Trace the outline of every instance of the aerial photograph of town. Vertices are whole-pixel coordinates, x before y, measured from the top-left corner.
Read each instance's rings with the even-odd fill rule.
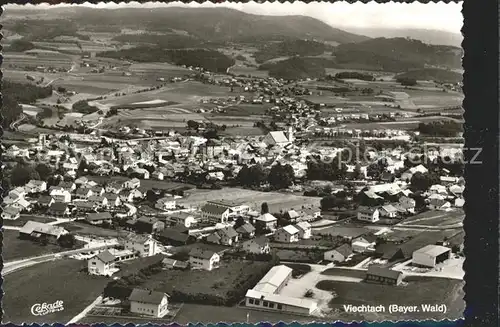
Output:
[[[3,39],[2,186],[5,191],[1,215],[3,222],[3,323],[135,323],[302,322],[456,319],[463,317],[464,169],[461,8],[461,3],[397,4],[299,3],[198,4],[167,3],[5,6],[1,19]]]

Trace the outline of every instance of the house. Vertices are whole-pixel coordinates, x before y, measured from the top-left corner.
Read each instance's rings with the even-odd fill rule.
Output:
[[[450,248],[433,244],[429,244],[413,252],[412,259],[412,264],[416,266],[428,267],[433,268],[438,264],[442,262],[451,258],[451,254],[452,252]]]
[[[153,217],[142,216],[135,221],[134,228],[138,233],[142,233],[153,234],[157,233],[161,231],[165,228],[165,223]]]
[[[224,206],[219,206],[215,204],[211,203],[206,203],[201,209],[201,211],[202,219],[212,221],[219,223],[227,223],[230,211],[230,209]]]
[[[264,213],[258,217],[254,218],[254,224],[256,228],[264,229],[275,230],[277,226],[277,218],[272,215],[272,214],[268,213]]]
[[[298,212],[294,210],[290,210],[285,213],[285,217],[292,223],[295,223],[300,216]]]
[[[94,194],[90,188],[80,188],[76,190],[75,194],[75,198],[80,199],[87,199]]]
[[[33,221],[28,221],[19,231],[20,238],[35,240],[40,241],[45,240],[50,243],[56,243],[60,236],[70,233],[68,231],[61,227]]]
[[[121,200],[118,194],[114,193],[104,193],[103,196],[106,200],[108,206],[113,207],[117,207],[121,205]]]
[[[353,254],[353,252],[352,247],[348,244],[343,244],[335,249],[328,251],[327,250],[324,254],[324,260],[327,261],[338,262],[342,262],[346,260],[349,256]]]
[[[270,253],[270,248],[268,240],[265,236],[261,236],[256,238],[248,240],[242,243],[242,247],[244,251],[249,253],[256,254],[266,254]]]
[[[88,260],[88,273],[92,275],[110,276],[119,270],[115,265],[117,258],[112,254],[106,250],[94,256]]]
[[[30,202],[23,198],[20,198],[18,201],[10,205],[13,207],[18,209],[22,212],[27,212],[31,211],[31,202]]]
[[[105,223],[111,224],[113,219],[112,215],[108,212],[103,212],[99,213],[91,213],[87,214],[86,219],[87,222],[93,225],[101,225]]]
[[[157,241],[153,239],[151,235],[143,236],[145,235],[139,235],[129,234],[123,242],[125,248],[133,251],[138,253],[142,257],[154,256],[159,253],[160,249]]]
[[[12,206],[13,205],[9,205],[4,208],[3,209],[1,216],[3,219],[10,220],[15,220],[19,218],[20,216],[20,209]]]
[[[458,181],[458,177],[446,176],[440,176],[440,180],[441,184],[446,186],[457,183]]]
[[[375,265],[370,265],[368,268],[365,279],[366,282],[373,282],[383,284],[394,285],[398,285],[402,283],[403,277],[403,273],[400,271],[393,270],[389,268],[382,267]]]
[[[289,243],[298,242],[299,240],[299,230],[295,227],[292,225],[288,225],[278,229],[274,235],[274,240],[278,242]]]
[[[192,268],[199,268],[210,271],[214,269],[219,267],[220,257],[216,252],[209,250],[198,248],[193,248],[189,253],[189,262]]]
[[[76,183],[78,187],[79,186],[87,184],[89,181],[87,177],[83,176],[81,177],[80,177],[75,180],[75,185]]]
[[[134,193],[129,190],[123,190],[118,193],[119,197],[122,203],[132,203],[134,199]]]
[[[271,131],[264,137],[263,142],[268,146],[276,145],[280,145],[281,146],[291,142],[288,137],[287,137],[283,131]]]
[[[238,234],[232,227],[226,227],[219,229],[207,237],[207,241],[211,243],[219,244],[224,245],[231,246],[238,242],[239,235]]]
[[[94,202],[101,206],[106,206],[108,205],[108,201],[106,197],[103,196],[99,196],[93,195],[88,198],[88,201]]]
[[[451,204],[443,199],[435,198],[431,199],[430,200],[428,206],[429,209],[434,210],[446,210],[450,208],[451,206]]]
[[[172,228],[168,228],[161,231],[157,236],[158,240],[162,243],[166,245],[179,246],[190,244],[195,242],[197,240],[192,236],[187,233],[183,233],[176,229]]]
[[[53,202],[48,209],[47,213],[54,216],[58,217],[69,216],[70,214],[71,213],[67,203],[61,202]]]
[[[152,174],[152,178],[156,179],[157,180],[163,180],[164,178],[164,174],[160,171],[154,171]]]
[[[76,184],[70,181],[61,181],[57,186],[62,189],[67,191],[72,192],[76,189]]]
[[[8,196],[14,199],[16,199],[23,198],[27,193],[25,189],[26,188],[21,187],[17,187],[9,191]]]
[[[52,198],[53,197],[46,195],[44,195],[39,197],[36,203],[38,207],[45,208],[51,207],[49,206],[56,201]]]
[[[62,202],[67,203],[71,202],[71,193],[67,190],[55,188],[50,192],[50,196],[57,202]]]
[[[393,205],[389,204],[381,207],[380,207],[379,211],[381,216],[383,217],[392,218],[396,218],[398,211]]]
[[[415,213],[415,207],[416,203],[415,200],[406,196],[401,196],[398,201],[402,208],[406,209],[407,212],[411,213]]]
[[[122,183],[118,181],[112,181],[111,183],[107,184],[105,188],[105,192],[110,193],[118,194],[123,188],[123,183]]]
[[[30,180],[25,186],[26,191],[30,194],[43,192],[47,190],[47,184],[45,181],[37,180]]]
[[[251,224],[247,222],[237,228],[236,227],[236,232],[241,235],[242,238],[246,238],[249,239],[254,237],[255,233],[255,227]]]
[[[358,220],[365,221],[373,223],[378,221],[379,219],[380,213],[378,209],[373,207],[366,207],[360,206],[358,209],[357,218]]]
[[[123,183],[123,187],[126,189],[135,189],[139,187],[140,187],[140,180],[136,178],[131,179]]]
[[[175,210],[176,208],[176,201],[171,197],[165,197],[158,200],[155,205],[155,208],[166,211],[169,210]]]
[[[134,288],[128,299],[130,304],[130,312],[141,315],[151,316],[157,318],[161,318],[165,316],[168,312],[168,296],[166,293],[136,288]]]
[[[91,186],[90,188],[93,194],[93,196],[102,196],[105,192],[105,188],[101,187],[103,186],[95,185],[97,186]],[[88,185],[90,185],[89,183]]]
[[[310,238],[312,233],[311,224],[305,221],[301,221],[294,226],[295,227],[299,230],[299,238],[304,239],[308,239]]]
[[[189,228],[197,223],[196,218],[195,220],[194,216],[187,212],[177,212],[166,217],[166,222],[175,225],[181,225],[187,228]]]
[[[78,212],[97,212],[97,208],[100,206],[96,203],[91,201],[76,201],[72,203],[75,205],[77,213]]]
[[[360,236],[353,239],[351,244],[353,251],[353,252],[360,253],[371,252],[375,250],[375,248],[374,248],[376,244],[377,238],[378,237],[373,234],[369,233],[370,234],[365,234]]]

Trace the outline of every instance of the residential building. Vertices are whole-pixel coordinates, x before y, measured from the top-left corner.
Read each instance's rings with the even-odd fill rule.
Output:
[[[415,200],[406,196],[403,196],[399,198],[399,202],[401,206],[407,210],[407,212],[411,213],[415,213],[415,207],[416,203]]]
[[[352,247],[348,244],[344,244],[332,250],[324,252],[324,260],[327,261],[337,262],[341,262],[345,261],[348,257],[352,255],[353,253]]]
[[[71,202],[71,193],[67,190],[55,188],[50,192],[50,196],[57,202],[62,202],[67,203]]]
[[[288,225],[278,229],[274,235],[274,240],[278,242],[287,243],[291,243],[300,241],[299,240],[299,230],[295,227],[292,225]]]
[[[67,203],[61,202],[53,202],[49,207],[47,213],[54,216],[59,217],[69,216],[70,214],[71,213]]]
[[[123,183],[123,187],[126,189],[135,189],[139,187],[140,187],[140,180],[136,178],[130,179]]]
[[[43,192],[47,190],[47,184],[45,181],[37,180],[30,180],[25,186],[26,191],[30,194],[35,193],[39,193]]]
[[[94,195],[88,198],[88,201],[94,202],[101,206],[106,206],[108,205],[108,201],[106,197],[102,196],[98,196]]]
[[[165,223],[156,218],[152,217],[142,216],[141,217],[136,220],[135,219],[134,229],[139,233],[155,234],[161,231],[165,228]]]
[[[277,218],[272,215],[272,214],[268,213],[264,213],[258,217],[254,218],[254,224],[256,228],[264,229],[275,230],[277,226]]]
[[[158,243],[155,239],[153,239],[151,235],[137,235],[131,234],[125,238],[123,242],[125,248],[133,251],[138,253],[142,257],[152,256],[158,254],[160,250]]]
[[[219,229],[207,237],[207,241],[211,243],[219,244],[224,245],[231,246],[238,242],[238,238],[239,236],[237,232],[231,227],[225,227],[220,229]]]
[[[157,318],[161,318],[165,316],[168,312],[168,295],[165,293],[135,288],[130,295],[128,299],[130,304],[130,312],[136,314],[149,316]]]
[[[393,205],[389,204],[381,207],[380,207],[379,211],[381,216],[383,217],[392,218],[396,218],[398,211]]]
[[[243,238],[249,239],[254,237],[255,233],[255,227],[251,224],[247,222],[245,223],[237,228],[236,227],[236,232],[241,235],[242,239]]]
[[[311,238],[312,232],[311,224],[305,221],[301,221],[294,226],[295,227],[298,229],[299,233],[299,238],[303,239],[307,239]]]
[[[75,194],[75,198],[80,199],[87,199],[94,194],[90,188],[80,188],[76,190]]]
[[[172,197],[165,197],[158,200],[155,205],[155,208],[166,211],[171,210],[175,210],[176,208],[176,202],[174,198]]]
[[[373,223],[378,221],[379,219],[380,213],[378,209],[373,207],[364,207],[360,206],[358,209],[357,218],[358,220],[365,221]]]
[[[219,267],[220,258],[219,254],[213,251],[199,248],[193,248],[189,253],[189,262],[192,268],[198,268],[210,271],[214,269]]]
[[[374,252],[377,239],[377,238],[378,237],[373,234],[369,233],[370,234],[365,234],[360,236],[353,239],[351,244],[352,246],[353,252],[359,253]]]
[[[28,221],[19,231],[19,236],[22,238],[40,241],[45,240],[50,243],[56,243],[60,236],[70,233],[63,228],[56,225],[51,225],[43,223],[32,221]]]
[[[15,220],[19,218],[20,216],[20,209],[12,206],[13,205],[10,205],[3,208],[1,216],[3,219],[10,220]]]
[[[122,202],[118,194],[114,193],[105,193],[104,192],[103,197],[106,198],[107,205],[111,207],[117,207],[121,205],[122,203]]]
[[[242,247],[244,251],[249,253],[256,254],[269,254],[270,252],[270,248],[268,239],[264,236],[260,236],[246,241],[242,243]]]
[[[106,250],[94,256],[88,260],[88,273],[92,275],[110,276],[119,270],[115,265],[117,258],[108,251]]]
[[[187,212],[177,212],[166,217],[166,222],[171,224],[172,225],[181,225],[187,227],[185,228],[189,228],[196,224],[197,222],[193,215]]]
[[[195,242],[196,240],[192,235],[191,237],[188,233],[184,233],[176,229],[172,228],[168,228],[163,230],[156,236],[160,242],[166,245],[179,246],[190,244]]]
[[[111,224],[113,219],[112,215],[108,212],[102,212],[98,213],[88,213],[86,217],[86,221],[91,224],[94,225],[101,225],[105,223]]]

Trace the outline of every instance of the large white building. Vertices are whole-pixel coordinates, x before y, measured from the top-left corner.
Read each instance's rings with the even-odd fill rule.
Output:
[[[245,303],[247,307],[267,311],[278,311],[309,315],[313,314],[318,308],[317,303],[313,300],[280,295],[279,293],[291,278],[292,273],[292,269],[284,265],[280,265],[272,268],[259,282],[254,288],[247,291],[246,296]]]
[[[130,307],[130,312],[142,315],[152,316],[158,318],[164,317],[168,312],[168,295],[165,293],[135,288],[129,297]]]
[[[160,251],[159,244],[156,240],[152,238],[152,235],[146,235],[148,236],[130,234],[124,241],[124,246],[125,248],[138,253],[142,257],[152,256],[158,254]]]
[[[439,263],[445,261],[451,257],[451,249],[447,247],[436,245],[431,244],[413,252],[412,259],[412,264],[418,266],[428,267],[433,268]]]

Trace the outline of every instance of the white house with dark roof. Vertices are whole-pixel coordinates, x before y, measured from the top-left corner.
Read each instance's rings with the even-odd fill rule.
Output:
[[[123,244],[125,248],[138,253],[142,257],[154,256],[154,255],[158,254],[160,250],[158,241],[157,241],[150,235],[137,235],[130,233],[124,240],[124,244]]]
[[[1,215],[2,218],[8,220],[15,220],[19,218],[20,216],[20,209],[12,206],[13,205],[9,205],[4,208],[3,209]]]
[[[57,202],[62,202],[67,203],[71,202],[71,193],[67,190],[59,188],[55,188],[50,192],[50,196]]]
[[[299,238],[304,239],[308,239],[311,237],[312,233],[312,231],[311,224],[305,221],[301,221],[294,226],[299,232]]]
[[[255,227],[251,224],[247,222],[237,228],[236,227],[236,232],[241,235],[242,238],[246,238],[249,239],[254,237],[255,233]]]
[[[192,268],[204,269],[210,271],[214,269],[219,267],[220,258],[219,254],[213,251],[205,249],[199,248],[193,248],[189,253],[189,262]]]
[[[359,220],[373,223],[378,221],[380,216],[380,212],[377,208],[371,207],[364,207],[360,206],[358,209],[357,218]]]
[[[273,230],[275,230],[277,226],[277,218],[271,214],[269,213],[266,213],[254,218],[254,223],[256,227]]]
[[[260,236],[246,241],[242,243],[242,247],[244,251],[249,253],[256,254],[266,254],[270,253],[270,248],[268,239],[264,236]]]
[[[135,288],[130,295],[128,299],[130,304],[130,312],[141,315],[151,316],[157,318],[161,318],[165,316],[168,312],[168,296],[166,293],[154,291]]]
[[[299,230],[295,227],[292,225],[288,225],[278,229],[274,235],[274,240],[278,242],[287,243],[291,243],[300,241],[299,240]]]
[[[91,213],[87,214],[86,219],[87,222],[94,225],[101,225],[105,223],[111,224],[113,218],[110,212],[101,212],[99,213]]]
[[[382,217],[394,218],[396,217],[398,212],[397,208],[390,204],[386,204],[388,205],[381,206],[379,210]]]
[[[106,250],[94,256],[88,260],[88,273],[92,275],[110,276],[119,270],[115,265],[117,258],[108,251]]]
[[[238,233],[233,229],[235,228],[228,226],[230,227],[225,227],[217,230],[207,237],[207,241],[211,243],[219,244],[224,245],[231,246],[238,242],[239,237]]]

